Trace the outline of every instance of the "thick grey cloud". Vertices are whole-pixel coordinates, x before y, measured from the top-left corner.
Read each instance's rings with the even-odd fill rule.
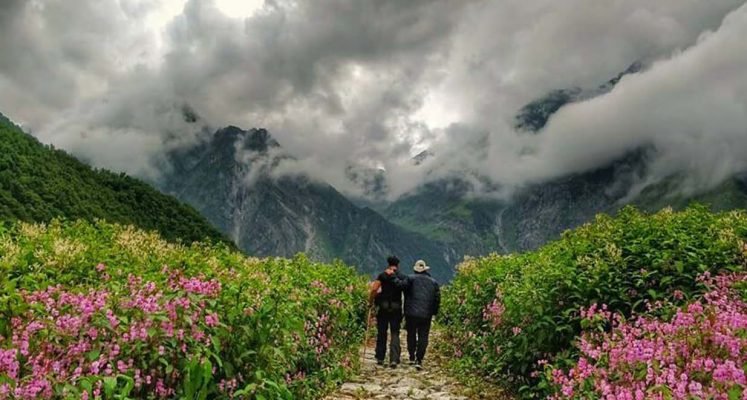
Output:
[[[148,31],[139,17],[146,13],[145,2],[133,0],[104,0],[98,1],[74,0],[4,0],[0,6],[0,83],[3,95],[2,105],[4,110],[37,128],[41,128],[45,123],[56,118],[58,113],[86,99],[106,92],[111,80],[119,75],[126,68],[147,58],[152,51],[153,33]]]
[[[747,99],[744,93],[721,97],[725,87],[735,88],[745,84],[747,77],[737,73],[726,75],[719,65],[731,65],[736,72],[745,68],[741,55],[747,53],[747,45],[739,41],[740,28],[746,25],[744,1],[701,2],[697,1],[659,1],[594,2],[580,0],[565,2],[531,2],[534,7],[528,7],[525,2],[505,2],[501,5],[481,4],[473,8],[456,34],[446,79],[440,82],[437,90],[448,98],[459,123],[445,129],[433,151],[444,156],[429,161],[432,170],[489,177],[506,189],[604,165],[639,147],[652,145],[658,150],[652,173],[643,184],[655,182],[675,172],[686,172],[690,178],[687,190],[700,190],[716,184],[728,174],[746,168],[737,160],[747,140],[740,107]],[[591,90],[623,70],[636,60],[653,66],[644,72],[626,77],[611,93],[562,109],[539,135],[520,135],[513,129],[515,113],[523,105],[555,89],[578,87]],[[727,161],[716,156],[726,145],[734,149]],[[730,98],[732,103],[728,117],[720,101]],[[712,100],[705,97],[705,93],[713,93]],[[437,178],[440,174],[431,172],[430,177]],[[682,67],[689,60],[690,69]],[[407,181],[400,185],[407,191]]]
[[[417,1],[273,1],[245,20],[223,15],[211,0],[5,0],[0,9],[0,109],[42,138],[103,166],[152,177],[157,176],[163,150],[204,138],[203,123],[214,128],[229,125],[266,127],[297,161],[283,164],[283,172],[306,171],[353,195],[363,190],[349,181],[350,165],[386,169],[392,197],[400,194],[427,180],[453,173],[488,177],[508,188],[602,165],[641,144],[657,147],[653,181],[674,171],[687,171],[695,189],[745,167],[737,157],[747,144],[744,120],[745,100],[745,46],[734,38],[747,33],[744,0],[649,0]],[[652,66],[644,72],[624,79],[611,93],[562,109],[538,135],[520,135],[513,130],[513,116],[522,105],[555,89],[574,87],[590,89],[619,73],[636,60]],[[437,156],[416,167],[409,157],[428,146]],[[183,121],[185,104],[202,117],[200,124]],[[167,24],[157,23],[174,4],[179,6]]]
[[[611,93],[593,100],[569,107],[558,114],[547,128],[547,137],[538,147],[533,163],[552,166],[556,175],[592,167],[612,157],[619,157],[624,151],[650,145],[659,150],[649,180],[655,181],[679,172],[686,172],[691,187],[705,187],[716,184],[735,171],[747,171],[747,161],[744,156],[747,149],[747,77],[744,73],[747,68],[747,46],[743,40],[747,35],[747,5],[727,17],[718,29],[700,37],[697,44],[668,59],[657,62],[646,73],[625,78]]]

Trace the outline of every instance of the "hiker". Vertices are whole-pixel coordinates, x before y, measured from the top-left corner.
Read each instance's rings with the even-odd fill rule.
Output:
[[[384,365],[386,352],[387,330],[391,336],[389,353],[390,367],[395,369],[400,362],[400,329],[402,318],[402,303],[403,290],[407,283],[407,276],[398,272],[400,260],[396,257],[390,255],[387,259],[388,267],[377,278],[372,284],[369,301],[376,304],[378,311],[376,315],[377,323],[377,335],[375,357],[378,365]]]
[[[415,366],[418,370],[422,369],[422,364],[428,344],[430,330],[433,316],[438,313],[440,305],[440,289],[438,283],[428,272],[429,268],[424,260],[418,260],[413,267],[414,274],[409,276],[405,290],[405,312],[407,336],[407,346],[410,364]]]

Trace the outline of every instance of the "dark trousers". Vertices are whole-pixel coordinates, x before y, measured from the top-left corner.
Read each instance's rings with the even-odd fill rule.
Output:
[[[407,317],[406,325],[407,335],[407,346],[409,354],[411,360],[422,362],[425,355],[429,340],[429,336],[431,325],[431,318],[427,318]]]
[[[400,363],[400,354],[401,350],[399,337],[402,318],[401,312],[379,312],[377,315],[377,336],[375,356],[377,360],[384,361],[386,354],[387,333],[388,329],[391,336],[389,354],[391,363]]]

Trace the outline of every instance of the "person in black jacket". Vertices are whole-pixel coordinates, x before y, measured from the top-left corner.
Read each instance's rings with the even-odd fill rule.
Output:
[[[402,303],[403,290],[407,284],[407,276],[398,272],[400,260],[396,257],[392,256],[387,259],[388,267],[377,278],[372,284],[369,300],[375,303],[378,309],[376,316],[377,324],[377,337],[375,355],[378,364],[383,365],[385,361],[387,336],[387,330],[391,334],[389,359],[391,368],[396,368],[400,361],[400,329],[402,318]]]
[[[407,337],[407,346],[409,354],[410,363],[415,365],[417,369],[421,369],[428,343],[432,317],[438,313],[440,305],[440,288],[437,282],[428,272],[429,268],[423,260],[418,260],[414,266],[414,274],[408,277],[405,289],[405,310]]]

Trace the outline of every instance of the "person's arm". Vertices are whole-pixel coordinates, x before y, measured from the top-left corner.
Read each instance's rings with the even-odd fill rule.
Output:
[[[375,280],[371,285],[371,289],[369,293],[369,304],[373,304],[375,298],[378,294],[378,292],[381,287],[381,283],[379,280]]]
[[[393,277],[393,282],[394,284],[398,289],[405,290],[410,286],[411,281],[408,276],[398,271],[397,271]]]

